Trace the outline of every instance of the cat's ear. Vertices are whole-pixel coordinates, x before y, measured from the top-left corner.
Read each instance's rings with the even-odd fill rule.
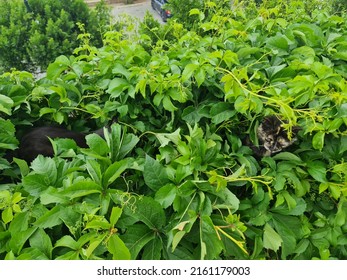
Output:
[[[273,129],[273,128],[278,126],[278,123],[279,121],[276,116],[272,115],[269,115],[264,117],[261,122],[261,126],[264,128],[262,129],[268,131]]]
[[[270,118],[271,118],[271,122],[274,127],[282,126],[283,123],[287,123],[281,119],[283,118],[279,118],[281,117],[275,115],[271,115]]]
[[[276,124],[280,121],[278,117],[274,115],[267,115],[269,116],[265,116],[262,121],[262,123],[269,124],[269,125],[272,124]]]

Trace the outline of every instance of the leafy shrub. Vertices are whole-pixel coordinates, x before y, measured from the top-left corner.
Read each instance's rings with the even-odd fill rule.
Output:
[[[30,15],[28,14],[24,5],[16,5],[20,2],[16,1],[6,1],[2,0],[0,3],[0,31],[1,35],[0,46],[0,61],[1,63],[0,70],[9,69],[12,67],[19,67],[23,64],[30,59],[26,49],[28,38],[28,27],[26,23],[30,20]]]
[[[187,29],[193,29],[196,24],[197,18],[189,16],[191,10],[196,9],[201,10],[201,16],[203,15],[204,18],[210,19],[213,14],[214,10],[210,8],[215,5],[221,9],[225,9],[229,10],[231,7],[231,2],[228,0],[216,0],[210,1],[200,0],[196,1],[192,0],[185,1],[183,2],[179,0],[170,0],[166,5],[173,15],[173,19],[175,19],[179,22],[184,24]],[[211,6],[205,5],[205,4],[210,2]]]
[[[347,11],[347,2],[343,0],[337,0],[333,1],[333,11],[337,13],[341,14]]]
[[[182,2],[183,1],[175,0],[171,0],[170,2],[166,4],[168,8],[171,12],[175,20],[176,18],[178,22],[181,22],[187,24],[187,28],[190,29],[193,25],[195,21],[193,18],[189,17],[189,13],[191,9],[195,8],[199,9],[203,9],[204,5],[203,6],[203,1],[195,1],[191,0]]]
[[[143,20],[139,25],[139,31],[143,37],[148,36],[147,40],[142,40],[141,45],[147,50],[151,50],[155,45],[155,48],[165,48],[166,50],[166,45],[168,45],[168,42],[175,42],[178,38],[186,33],[186,29],[183,28],[183,24],[176,21],[172,22],[169,26],[168,24],[164,25],[160,24],[157,20],[154,19],[153,15],[147,12]]]
[[[60,56],[47,68],[47,76],[36,82],[28,72],[11,72],[0,77],[1,127],[8,132],[0,134],[2,152],[16,148],[15,127],[17,135],[22,134],[29,122],[36,123],[57,122],[75,130],[90,131],[116,117],[117,121],[103,139],[94,134],[87,136],[88,149],[80,149],[71,141],[60,139],[52,141],[56,155],[52,158],[38,157],[30,165],[18,159],[11,164],[4,160],[1,164],[3,183],[0,187],[0,206],[2,210],[0,228],[0,257],[8,259],[309,259],[347,259],[346,144],[346,40],[347,34],[346,17],[333,15],[321,10],[300,16],[294,23],[291,16],[274,9],[265,14],[263,10],[251,17],[241,5],[233,10],[219,10],[212,2],[207,4],[213,15],[208,19],[203,16],[204,10],[195,9],[189,14],[197,20],[194,30],[184,30],[182,25],[172,22],[163,28],[170,31],[169,41],[160,26],[151,25],[149,34],[129,34],[128,30],[106,32],[105,47],[99,49],[88,45],[88,35],[73,56]],[[255,158],[252,151],[243,141],[247,136],[256,144],[256,130],[263,117],[274,114],[287,122],[283,124],[289,131],[295,124],[301,127],[297,142],[287,150],[270,157]],[[159,40],[152,40],[158,34]]]
[[[101,34],[104,30],[104,25],[109,23],[110,16],[107,12],[106,6],[104,0],[99,4],[94,11],[89,10],[88,6],[81,0],[67,0],[59,1],[47,0],[43,1],[39,0],[27,0],[28,6],[25,6],[23,2],[18,0],[12,1],[0,0],[0,16],[1,20],[0,25],[2,37],[0,44],[0,59],[3,70],[8,70],[13,67],[22,70],[34,70],[38,68],[45,69],[49,63],[53,61],[56,57],[62,54],[71,54],[79,44],[77,37],[80,32],[77,22],[84,24],[85,30],[93,35],[91,42],[97,46],[102,46],[102,36]]]

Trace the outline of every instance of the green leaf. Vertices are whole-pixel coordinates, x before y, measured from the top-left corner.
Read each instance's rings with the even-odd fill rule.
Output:
[[[12,124],[10,120],[3,120],[1,117],[0,120],[0,148],[7,149],[15,150],[16,149],[18,145],[18,141],[16,137],[15,136],[15,128],[13,124]]]
[[[205,105],[202,106],[197,108],[194,106],[189,106],[185,108],[184,109],[181,116],[182,120],[183,120],[192,125],[200,121],[200,119],[206,116],[207,115],[209,116],[208,112],[209,110],[208,106],[203,106]]]
[[[158,230],[162,228],[165,224],[166,220],[165,214],[160,204],[152,198],[150,197],[142,197],[138,198],[135,204],[136,209],[133,215],[135,217],[140,221],[147,225],[150,228],[154,230]]]
[[[296,206],[296,201],[291,194],[287,191],[282,191],[281,193],[283,196],[288,206],[288,207],[290,210],[295,208]]]
[[[172,243],[172,251],[175,251],[177,247],[177,246],[185,235],[186,233],[186,231],[182,230],[177,232],[176,232],[173,238]],[[188,220],[187,223],[189,222]]]
[[[75,233],[76,231],[76,227],[79,227],[80,223],[82,219],[82,215],[81,212],[84,213],[92,213],[94,212],[96,207],[94,208],[93,209],[91,205],[85,206],[86,205],[77,204],[76,206],[74,205],[70,205],[65,207],[64,211],[61,212],[61,214],[60,218],[63,222],[66,227],[68,228],[71,233]],[[80,206],[81,208],[78,207]]]
[[[20,232],[16,232],[12,233],[12,237],[9,243],[9,245],[14,254],[18,255],[21,251],[23,247],[30,237],[33,235],[37,228],[36,227],[32,227]]]
[[[177,189],[175,185],[173,184],[167,184],[158,190],[155,195],[155,200],[160,203],[163,208],[165,209],[169,207],[173,202],[176,197],[177,193]]]
[[[64,55],[62,55],[58,56],[55,60],[55,63],[59,63],[61,65],[70,66],[71,64],[71,63],[68,57]]]
[[[169,178],[166,169],[157,161],[150,157],[150,156],[146,155],[143,174],[144,175],[144,179],[147,186],[154,191],[157,191],[162,187],[169,183]]]
[[[113,234],[109,239],[107,245],[107,247],[109,251],[112,255],[112,259],[115,260],[130,260],[131,258],[131,254],[129,250],[121,239],[117,235]]]
[[[125,79],[121,78],[115,78],[113,79],[112,79],[109,85],[109,87],[107,91],[109,93],[112,98],[116,98],[120,96],[124,91],[126,89],[130,86],[129,82]]]
[[[94,241],[97,236],[98,235],[94,232],[89,232],[82,235],[81,236],[78,240],[77,243],[79,251],[80,249],[86,247],[86,243],[87,244]]]
[[[341,187],[337,185],[331,184],[329,184],[329,190],[332,197],[337,200],[340,198],[341,194]]]
[[[79,253],[78,251],[68,251],[68,252],[57,257],[56,260],[80,260]]]
[[[323,183],[327,182],[326,176],[327,172],[326,165],[321,161],[316,161],[312,162],[308,162],[306,163],[308,168],[307,169],[308,173],[316,180],[319,182]]]
[[[22,194],[19,192],[15,192],[12,196],[12,203],[14,204],[16,204],[25,198],[22,197]]]
[[[160,146],[160,147],[164,147],[168,145],[171,141],[172,142],[175,144],[176,144],[181,140],[180,133],[180,128],[175,131],[171,133],[155,133],[155,135],[159,141],[161,145]]]
[[[30,174],[26,176],[25,176],[22,181],[23,185],[23,189],[29,193],[31,195],[35,197],[35,196],[39,196],[41,192],[48,188],[50,184],[47,182],[46,178],[48,178],[44,175],[38,174]]]
[[[103,178],[103,186],[107,187],[108,186],[114,182],[115,180],[119,178],[124,171],[129,168],[132,161],[132,160],[133,159],[128,158],[115,162],[108,167],[105,172]]]
[[[47,69],[47,78],[53,80],[57,78],[62,72],[68,69],[69,65],[69,64],[66,59],[59,59],[59,61],[57,61],[58,59],[57,57],[57,60],[53,63],[49,64],[48,68]]]
[[[55,152],[56,155],[60,155],[62,157],[72,158],[76,156],[75,150],[77,150],[77,146],[78,147],[75,141],[71,139],[66,139],[62,138],[64,139],[54,139],[52,145],[55,151]]]
[[[59,112],[54,113],[53,116],[54,120],[59,124],[62,124],[65,119],[65,117],[64,113],[57,111]]]
[[[23,213],[18,213],[14,218],[9,226],[9,232],[13,234],[17,232],[21,232],[27,230],[29,225],[30,215],[30,213],[28,212],[21,212]]]
[[[145,245],[149,242],[154,238],[154,234],[152,230],[148,228],[145,224],[135,224],[128,227],[126,232],[125,234],[121,236],[121,238],[124,242],[126,246],[129,250],[131,254],[131,259],[135,260],[138,256],[138,255]]]
[[[144,99],[146,96],[146,92],[147,80],[145,79],[141,79],[141,81],[140,79],[136,85],[135,90],[136,92],[140,92],[142,95]]]
[[[40,114],[39,112],[40,117],[41,117],[47,114],[52,114],[57,112],[57,110],[58,109],[45,107],[40,109]]]
[[[276,160],[284,160],[297,163],[298,164],[302,163],[303,162],[301,158],[294,154],[289,152],[282,152],[273,156],[272,158]]]
[[[49,258],[42,252],[36,248],[24,248],[21,252],[21,254],[15,259],[20,260],[49,260]]]
[[[113,124],[110,131],[106,130],[105,133],[105,138],[109,147],[111,153],[111,157],[113,161],[117,161],[123,159],[127,154],[131,152],[138,142],[139,138],[133,134],[127,133],[126,128],[118,124]]]
[[[50,237],[49,236],[44,230],[39,228],[29,239],[30,247],[38,249],[41,252],[48,258],[46,259],[51,259],[52,257],[52,252],[53,248]]]
[[[86,136],[86,140],[87,144],[90,148],[92,150],[97,154],[101,156],[103,156],[109,153],[109,148],[106,142],[102,137],[98,135],[93,133]]]
[[[183,103],[187,101],[187,93],[182,90],[175,88],[171,88],[167,90],[166,95],[170,97],[172,100],[177,101],[181,103]]]
[[[42,205],[48,205],[54,203],[54,204],[61,203],[66,203],[71,199],[63,194],[56,188],[52,187],[48,187],[47,189],[41,191],[40,194],[40,201]]]
[[[145,245],[142,256],[142,260],[160,260],[161,258],[161,252],[163,249],[163,244],[161,239],[159,238],[154,238]]]
[[[132,151],[139,141],[139,138],[133,134],[125,133],[125,131],[124,130],[122,141],[121,139],[121,144],[118,148],[118,157],[116,158],[120,159],[124,158],[127,155]]]
[[[89,244],[87,249],[85,251],[85,255],[89,260],[95,250],[99,247],[99,245],[103,242],[105,238],[108,234],[109,233],[104,233],[104,235],[99,235],[97,239],[96,237],[96,240],[91,240]]]
[[[34,222],[34,225],[40,228],[51,228],[62,223],[61,217],[64,210],[64,207],[60,205],[56,205],[58,206],[55,206],[44,214]]]
[[[202,84],[203,84],[206,78],[206,73],[203,67],[199,67],[196,73],[195,74],[195,78],[197,82],[199,88]]]
[[[342,226],[346,224],[347,216],[347,202],[345,201],[340,201],[338,206],[338,210],[335,217],[335,224],[338,226]]]
[[[114,63],[116,64],[112,65],[113,66],[112,71],[113,74],[120,74],[122,75],[128,79],[129,79],[129,78],[131,74],[131,72],[125,67],[124,66],[122,63]]]
[[[328,189],[329,185],[329,183],[325,182],[326,183],[321,183],[319,186],[319,194],[323,193],[324,191]]]
[[[101,167],[99,163],[97,161],[93,160],[87,160],[86,163],[86,167],[89,174],[91,178],[92,178],[95,183],[100,184],[101,184],[102,175],[101,171]]]
[[[276,69],[272,74],[271,79],[273,83],[276,82],[283,81],[287,81],[293,79],[296,75],[296,71],[291,67],[285,67],[284,69],[280,69],[276,68]],[[274,66],[277,67],[279,66]]]
[[[288,215],[299,216],[303,214],[307,209],[307,205],[304,199],[296,197],[293,198],[295,201],[292,206],[292,208],[289,207],[289,205],[281,204],[280,206],[276,206],[271,209],[271,212],[278,213],[284,215]],[[282,194],[280,194],[276,196],[278,197]]]
[[[266,40],[266,44],[269,49],[271,49],[274,54],[286,54],[288,50],[289,45],[286,37],[284,36],[286,35],[279,34],[277,36],[271,37]]]
[[[188,81],[192,76],[194,73],[197,68],[198,70],[199,65],[197,64],[190,63],[192,64],[187,64],[182,73],[182,81],[183,83]]]
[[[163,101],[163,105],[166,110],[170,112],[173,112],[177,110],[178,108],[174,106],[169,96],[164,96]]]
[[[113,227],[112,226],[103,216],[95,216],[95,218],[90,221],[85,225],[85,229],[90,229],[101,230],[101,229],[105,230],[109,230]]]
[[[213,206],[211,200],[213,199],[214,201],[214,197],[206,194],[207,193],[201,192],[197,192],[197,193],[199,196],[199,202],[198,211],[200,215],[204,215],[209,216],[212,214],[213,210]]]
[[[13,100],[10,98],[4,95],[0,94],[0,112],[2,112],[8,115],[11,115],[11,109],[14,104]]]
[[[246,113],[249,109],[251,105],[250,103],[250,99],[249,99],[244,96],[240,95],[241,96],[238,96],[234,104],[236,111],[240,112],[241,113],[246,114]]]
[[[232,68],[233,65],[239,65],[238,55],[230,50],[226,50],[223,56],[223,60],[226,64],[229,67],[227,68]]]
[[[13,219],[13,214],[12,207],[8,207],[4,209],[1,214],[1,217],[4,223],[6,224],[12,221]]]
[[[217,209],[226,209],[232,212],[232,213],[237,211],[239,208],[240,201],[235,194],[234,194],[228,189],[226,188],[222,190],[215,193],[215,195],[219,198],[214,202],[213,207]]]
[[[263,240],[263,244],[264,248],[269,249],[275,251],[277,251],[281,246],[283,242],[283,240],[279,234],[267,223],[266,223],[264,227]]]
[[[260,49],[258,47],[254,47],[246,46],[244,48],[240,48],[237,53],[237,54],[240,60],[241,59],[242,59],[254,54],[259,53]]]
[[[200,239],[201,253],[200,255],[201,259],[205,259],[210,260],[217,258],[223,249],[223,245],[217,234],[212,221],[210,217],[205,215],[201,217],[200,218],[200,232],[201,234]]]
[[[1,209],[6,207],[10,206],[12,198],[12,193],[10,191],[6,190],[0,190],[0,207]]]
[[[257,258],[261,253],[263,250],[263,244],[261,236],[257,235],[255,238],[254,250],[251,257],[252,260]]]
[[[275,229],[279,234],[283,240],[282,245],[282,249],[281,256],[282,254],[282,259],[286,259],[288,255],[290,255],[294,253],[296,248],[296,240],[295,235],[291,228],[290,227],[291,224],[289,219],[295,219],[295,221],[297,221],[298,226],[300,226],[300,222],[297,218],[279,216],[275,215],[273,220]],[[278,250],[273,250],[276,251]]]
[[[218,124],[231,118],[236,114],[236,112],[233,107],[231,103],[221,102],[215,104],[211,107],[210,114],[212,117],[212,121],[214,124]]]
[[[116,224],[122,213],[122,209],[118,207],[113,207],[111,212],[110,221],[111,225],[115,226],[114,225]]]
[[[190,10],[189,13],[190,17],[192,15],[199,15],[200,14],[200,10],[196,8],[194,8]]]
[[[301,254],[305,252],[310,244],[310,241],[307,239],[301,239],[299,243],[297,245],[295,251],[296,254]]]
[[[56,183],[58,174],[57,171],[57,167],[55,162],[54,159],[48,157],[44,157],[40,155],[32,162],[31,167],[35,172],[36,173],[42,175],[46,184],[53,185]]]
[[[87,196],[90,194],[97,193],[101,193],[102,189],[100,185],[92,181],[81,181],[74,183],[61,192],[61,194],[68,197],[72,199],[80,197]]]
[[[312,145],[314,149],[321,150],[322,150],[322,149],[324,145],[325,132],[323,131],[318,131],[313,137],[312,141]]]
[[[61,247],[66,247],[74,250],[78,250],[78,245],[76,241],[69,235],[65,235],[59,239],[56,243],[54,247],[54,248]]]
[[[20,170],[22,177],[23,177],[27,176],[30,170],[29,169],[27,162],[21,159],[15,158],[13,160],[18,166]]]

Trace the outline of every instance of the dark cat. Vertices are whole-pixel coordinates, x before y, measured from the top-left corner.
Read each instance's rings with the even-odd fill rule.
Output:
[[[35,159],[39,154],[52,157],[54,154],[53,148],[49,139],[66,138],[74,140],[79,147],[83,148],[87,148],[86,140],[85,137],[87,134],[72,131],[58,127],[54,127],[47,126],[43,127],[38,127],[33,129],[28,133],[24,135],[20,141],[19,148],[17,152],[17,157],[23,159],[29,163]],[[103,128],[93,132],[95,133],[103,137],[104,137]]]
[[[281,121],[277,116],[272,115],[264,118],[257,130],[257,134],[260,145],[259,147],[252,147],[253,151],[259,156],[269,156],[279,152],[293,144],[297,140],[296,136],[301,127],[295,126],[292,127],[292,135],[289,139],[288,133],[282,126],[283,121]]]

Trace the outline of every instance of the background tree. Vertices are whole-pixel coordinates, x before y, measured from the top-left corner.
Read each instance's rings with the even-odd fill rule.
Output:
[[[204,5],[204,1],[202,0],[196,0],[198,1],[192,0],[183,1],[177,0],[171,0],[167,5],[172,14],[174,19],[177,19],[178,22],[184,22],[185,24],[187,29],[194,25],[195,19],[191,17],[189,17],[189,13],[191,9],[195,8],[199,9],[203,9]]]
[[[77,37],[80,32],[77,22],[84,24],[85,32],[91,33],[91,43],[98,47],[102,45],[102,36],[101,34],[104,30],[104,26],[109,24],[110,20],[110,14],[106,6],[105,1],[101,1],[95,10],[90,10],[83,0],[63,0],[59,1],[49,0],[31,0],[27,1],[27,6],[23,1],[17,0],[12,1],[4,0],[0,0],[0,25],[1,31],[0,54],[0,61],[2,65],[2,72],[12,68],[16,68],[22,70],[32,70],[43,69],[58,56],[62,54],[68,55],[72,53],[79,43]]]
[[[340,14],[342,14],[342,13],[347,11],[347,1],[343,0],[335,0],[333,4],[333,7],[334,11]]]
[[[18,1],[0,0],[0,32],[1,36],[0,45],[0,71],[11,68],[12,67],[24,69],[29,59],[26,49],[29,36],[28,29],[31,16],[27,12],[25,6]]]

